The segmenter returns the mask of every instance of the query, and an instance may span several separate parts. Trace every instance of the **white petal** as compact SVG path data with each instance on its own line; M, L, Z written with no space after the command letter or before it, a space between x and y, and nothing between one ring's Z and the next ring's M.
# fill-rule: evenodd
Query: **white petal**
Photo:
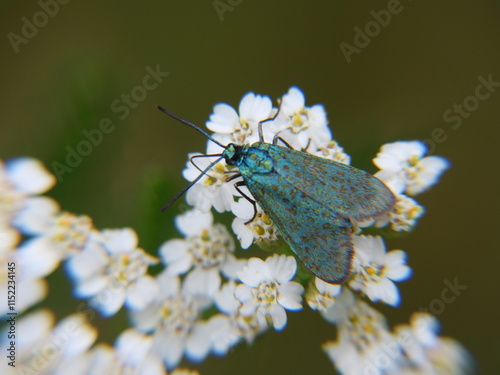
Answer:
M62 258L62 252L54 247L53 241L46 237L34 237L36 238L24 242L18 250L17 255L17 259L19 263L20 277L22 280L45 277L58 267Z
M402 162L398 159L394 157L391 155L379 153L373 160L373 162L380 170L389 172L390 173L394 174L400 171L403 167Z
M19 319L17 328L19 332L18 339L18 353L23 353L37 343L45 338L49 335L55 320L55 317L52 311L45 309L41 309L23 316ZM3 337L7 337L6 331Z
M248 200L243 198L244 199L240 199L236 202L233 202L231 206L231 210L235 216L246 221L251 220L254 214L254 210L253 206Z
M138 242L138 238L136 233L133 229L129 228L124 228L120 229L115 229L103 230L102 233L104 239L103 241L106 248L110 253L117 253L130 252L136 249Z
M253 296L252 292L252 288L247 285L243 284L239 284L234 290L234 297L239 300L239 301L244 302L251 300Z
M240 242L242 249L248 249L252 245L254 237L253 232L245 223L246 220L238 218L234 218L232 225L232 228L237 237Z
M450 167L450 162L446 159L442 157L436 156L429 156L420 160L420 165L422 169L430 171L433 175L439 175L445 170Z
M385 279L383 285L381 296L381 300L392 306L398 306L400 303L400 297L399 290L396 285L396 284L391 281L387 279Z
M289 89L288 93L283 96L283 101L282 108L286 114L291 115L297 112L302 109L305 105L305 100L304 96L302 92L299 88L293 86Z
M239 342L240 338L237 334L232 328L229 318L226 315L218 314L210 318L208 325L210 329L212 340L212 349L215 355L222 356L226 355L229 349Z
M134 283L130 285L127 289L126 306L134 310L144 309L148 304L152 302L159 292L159 286L155 278L149 275L146 275L141 277Z
M169 370L177 366L182 357L184 351L186 338L185 335L180 335L176 334L167 336L166 334L160 335L156 334L154 340L153 346L159 350L160 354L167 366Z
M159 357L152 353L151 353L141 365L140 370L140 372L136 375L167 375L167 373L164 367L163 363Z
M59 342L64 339L63 357L67 358L73 358L87 350L94 342L97 337L97 330L86 322L84 314L73 314L59 322L54 329L52 334L56 339L53 341Z
M203 230L208 230L212 226L213 222L213 217L211 211L203 212L196 209L186 211L186 212L176 217L175 222L176 222L176 226L181 233L186 237L200 235Z
M38 160L30 158L18 158L10 161L6 162L6 167L9 180L19 191L29 194L40 194L45 192L52 188L56 182L56 177L49 173L43 164Z
M239 110L240 116L246 119L252 121L257 122L268 119L270 117L272 108L272 102L270 98L266 96L255 95L250 92L243 97L241 101L239 106Z
M192 266L192 257L188 251L188 242L184 240L175 239L167 242L160 247L159 252L164 262L168 267L168 272L172 275L178 275L183 274L189 270Z
M268 266L272 274L277 281L281 283L285 283L292 279L296 272L297 266L295 258L292 256L280 255L279 257L277 254L267 258L265 262Z
M171 275L165 270L156 276L157 281L160 286L161 293L162 297L175 296L180 290L180 282L179 277Z
M328 283L316 277L315 280L315 284L317 289L320 294L327 294L331 296L337 296L340 292L342 288L340 285L336 285Z
M15 229L10 227L5 227L0 224L0 255L5 255L11 252L17 246L20 241L21 234ZM14 255L14 252L10 253Z
M160 308L159 304L151 304L142 310L136 311L132 311L130 315L133 323L134 327L143 332L150 332L154 330L157 326L161 318Z
M100 272L100 270L109 265L110 259L106 251L100 243L94 241L90 241L84 250L68 259L65 266L68 274L76 280L89 278L92 274Z
M107 288L102 291L90 300L90 304L98 310L104 317L108 317L114 315L123 305L125 301L126 295L126 291L124 287L115 287L111 288Z
M232 184L224 184L219 187L214 195L212 204L216 211L220 213L227 212L225 211L230 211L232 203L234 202L232 191Z
M120 358L124 363L133 367L140 367L148 358L152 344L152 337L144 334L134 329L129 328L122 332L116 341L115 346Z
M244 315L248 316L254 314L258 306L255 304L253 300L249 300L247 301L246 301L240 306L239 311L242 315Z
M54 226L53 219L60 209L58 203L53 199L46 197L31 197L24 200L24 204L23 208L12 221L12 225L17 227L24 233L30 235L39 235L47 233Z
M279 305L274 305L270 307L270 313L273 323L274 328L279 331L283 329L286 326L287 320L285 309Z
M207 128L214 132L219 133L223 133L228 134L232 133L235 129L235 124L239 124L239 117L235 109L228 105L224 103L219 103L213 107L214 113L210 116L210 120L206 124Z
M188 273L183 283L184 289L192 294L210 297L213 297L215 293L220 287L221 279L218 270L214 268L206 270L201 268L197 268Z
M217 144L207 139L206 154L220 154L224 151L225 147L223 148ZM231 135L227 134L214 133L211 137L220 143L220 144L225 145L226 145L232 142L233 140ZM236 118L236 122L240 121ZM225 161L221 163L225 164Z
M45 279L35 279L33 280L28 280L19 282L18 293L18 297L16 301L16 310L20 312L25 310L44 299L46 296L48 291L48 287L47 283ZM4 301L7 301L7 293L5 293Z
M196 184L187 191L186 196L186 200L188 204L195 207L203 212L207 212L211 209L212 205L213 195L213 186L207 187L199 185L201 184Z
M97 274L87 279L80 280L76 286L75 286L73 291L74 295L78 298L86 298L94 295L102 291L108 285L109 279L107 276Z
M289 282L279 287L279 292L280 294L278 300L279 304L288 310L298 310L302 309L301 300L302 300L301 296L304 291L304 289L302 285L298 283L294 282Z
M399 194L403 193L406 187L406 182L402 179L398 173L387 169L384 169L377 172L374 176L384 182L387 187L389 187L394 194Z
M234 281L230 281L225 284L222 287L215 295L215 303L218 309L225 314L229 314L237 310L240 304L238 300L235 296L235 291L236 285Z
M210 350L211 346L211 330L207 323L203 322L197 324L191 333L186 342L186 353L188 357L191 361L198 362L203 361L208 354Z
M393 250L387 253L385 262L386 268L385 275L389 278L396 281L401 281L405 280L411 276L411 268L406 265L406 253L400 250Z
M226 261L223 265L222 263L221 271L224 276L229 279L236 279L239 271L241 271L246 264L246 259L237 259L233 254L229 253L227 253L226 257Z
M262 259L253 257L249 259L246 266L239 273L238 271L238 276L242 282L252 287L256 287L262 282L270 279L270 273L269 268L265 262Z

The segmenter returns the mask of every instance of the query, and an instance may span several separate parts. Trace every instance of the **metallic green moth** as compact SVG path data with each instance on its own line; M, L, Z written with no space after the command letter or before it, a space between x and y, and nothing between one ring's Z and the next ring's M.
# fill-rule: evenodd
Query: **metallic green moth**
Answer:
M228 178L227 182L241 176L244 180L234 183L238 191L255 205L255 201L239 190L239 186L245 185L276 227L290 247L300 260L314 275L328 283L339 284L345 281L351 272L353 253L352 236L355 222L374 218L391 210L395 204L395 198L392 192L383 182L372 175L357 168L313 155L303 151L299 151L276 145L280 137L275 137L272 144L263 141L261 126L263 122L259 123L260 141L251 145L221 144L198 127L159 106L161 111L202 133L224 149L219 158L208 166L200 175L173 198L162 210L167 208L209 170L222 159L239 169L239 173Z
M221 154L228 164L237 166L246 186L302 263L317 277L329 283L341 284L350 274L353 254L352 243L353 221L362 221L376 217L390 210L395 205L395 196L383 182L366 172L353 167L307 153L263 142L257 142L251 145L243 145L229 144Z

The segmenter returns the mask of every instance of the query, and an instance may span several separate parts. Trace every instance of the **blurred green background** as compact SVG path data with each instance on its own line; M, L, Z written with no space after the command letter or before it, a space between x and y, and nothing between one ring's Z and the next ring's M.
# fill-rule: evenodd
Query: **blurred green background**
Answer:
M139 232L142 246L153 252L162 241L176 234L171 218L184 206L180 203L163 216L157 209L185 184L181 174L188 152L205 150L205 139L199 134L176 123L155 109L159 104L202 126L216 103L223 101L236 107L243 94L251 91L277 98L295 84L305 92L307 104L324 103L335 138L353 158L353 165L375 172L370 160L384 142L409 139L428 139L438 127L448 139L436 147L435 153L447 157L452 164L439 185L416 199L428 210L413 234L407 237L389 242L389 247L407 250L415 277L399 286L404 300L400 308L381 308L393 324L407 322L409 315L440 298L446 279L468 287L438 315L444 334L456 338L472 352L482 373L495 373L500 352L498 265L500 259L496 229L498 222L498 152L500 87L494 88L489 98L481 101L456 130L442 118L445 112L475 93L479 75L500 83L500 5L498 1L428 2L403 1L387 25L372 37L368 45L351 55L349 64L339 45L344 42L354 46L355 26L364 29L374 18L370 12L387 9L388 1L357 2L353 1L278 2L254 1L70 1L31 36L14 41L13 33L23 38L23 17L30 20L42 9L36 1L0 2L1 58L1 113L0 158L29 155L40 159L50 166L55 160L64 163L67 145L74 148L83 138L81 131L97 128L101 119L110 118L115 127L51 193L67 211L91 216L99 228L130 226ZM289 313L289 322L285 332L264 334L249 351L244 344L224 359L211 357L199 367L202 375L240 373L283 374L307 372L331 373L333 367L318 345L335 337L334 329L307 308L305 313ZM123 118L111 108L112 103L141 84L148 66L157 67L170 74ZM78 302L71 298L69 283L61 271L50 277L52 294L47 304L56 305L58 317L74 312ZM123 327L126 317L122 312L118 320L96 321L106 340L113 340ZM213 3L227 7L218 14ZM34 21L44 24L41 16Z

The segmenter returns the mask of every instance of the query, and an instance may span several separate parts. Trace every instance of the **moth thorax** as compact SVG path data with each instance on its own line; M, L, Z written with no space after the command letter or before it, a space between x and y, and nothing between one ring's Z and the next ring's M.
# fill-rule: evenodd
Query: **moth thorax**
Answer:
M244 162L249 169L254 173L264 174L268 173L272 171L274 167L273 161L269 155L267 149L263 149L262 147L250 147L246 152L245 158Z

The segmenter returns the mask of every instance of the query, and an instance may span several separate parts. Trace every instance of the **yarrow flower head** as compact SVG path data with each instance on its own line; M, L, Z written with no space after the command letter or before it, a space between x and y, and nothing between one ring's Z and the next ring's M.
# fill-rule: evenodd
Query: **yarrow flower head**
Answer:
M35 373L43 375L68 373L75 374L84 374L83 357L87 351L97 338L98 331L86 321L84 314L75 314L67 317L54 326L55 315L47 310L40 310L21 317L17 323L16 331L17 331L15 368L6 365L3 372L7 375ZM2 351L6 352L8 340L4 340L2 344ZM7 333L3 332L3 337L7 337Z
M433 185L438 182L440 176L449 166L449 162L444 158L437 156L424 156L426 152L426 147L424 143L420 141L400 141L383 145L380 151L374 160L375 165L384 173L401 182L405 186L404 191L410 195L416 195L422 193Z
M214 132L217 140L224 144L232 143L241 144L250 144L258 141L258 123L263 120L271 118L276 110L272 105L271 99L267 96L256 95L251 92L242 97L239 107L239 113L227 104L221 103L214 106L214 111L206 125L208 129Z
M97 345L87 354L85 360L87 367L84 372L87 374L99 375L118 374L143 375L166 375L167 373L160 358L156 355L152 349L153 339L151 335L145 335L134 329L129 328L122 333L117 339L114 347L104 344Z
M318 145L317 151L313 153L316 157L317 156L325 158L344 164L349 165L351 160L350 156L344 152L343 148L334 140L330 140Z
M388 219L390 223L391 229L397 232L406 231L410 231L415 226L418 219L423 215L425 211L423 207L418 204L415 200L407 196L401 194L396 196L396 203L394 209L388 213Z
M294 258L283 255L275 255L268 258L264 261L258 258L251 258L243 270L239 272L239 278L243 283L236 288L235 293L236 298L242 303L241 313L245 315L256 314L259 320L261 325L266 325L267 317L270 317L272 324L276 330L280 330L285 327L287 320L285 309L294 311L302 309L301 298L304 288L297 282L291 281L295 274L297 266Z
M438 336L440 325L436 318L428 313L419 312L412 314L408 325L404 324L396 326L394 330L394 335L400 339L406 368L421 369L421 374L469 374L473 372L472 364L472 360L469 353L456 341L450 338Z
M385 227L389 225L391 229L397 232L410 231L416 226L418 220L423 216L425 209L414 199L408 196L403 193L406 188L406 184L400 178L395 178L393 173L383 170L376 173L375 176L381 180L391 189L394 194L396 199L394 207L388 212L376 218L361 224L360 226L368 226L373 225L376 227Z
M247 249L254 243L265 243L267 244L276 240L278 235L278 233L275 227L272 223L268 215L258 206L255 214L253 205L246 199L240 199L239 201L232 204L232 210L236 217L233 221L232 228L239 240L243 249Z
M137 247L138 239L136 233L129 228L119 230L106 230L101 232L102 241L94 241L88 244L85 250L74 256L68 262L68 272L76 281L75 296L82 298L91 298L90 303L105 316L110 316L114 314L126 303L130 309L140 309L146 306L154 297L159 289L153 277L147 274L147 270L150 265L157 263L157 259L149 255Z
M238 270L243 267L244 261L238 261L234 255L234 243L232 238L224 225L220 224L213 224L213 217L210 212L204 213L196 209L187 212L177 217L176 221L179 231L187 237L183 240L179 239L170 240L163 245L159 251L162 258L167 267L167 272L172 275L181 275L191 270L187 275L183 283L184 289L193 294L212 298L222 283L220 273L229 279L236 279Z
M385 246L380 236L354 236L355 256L353 266L353 276L349 282L349 286L354 290L358 290L365 294L374 302L381 301L394 306L398 305L400 301L399 291L393 281L401 281L407 279L411 274L411 270L405 263L406 254L400 250L393 250L386 253Z
M342 374L360 375L372 372L374 374L383 374L377 367L379 358L384 355L385 348L392 343L393 339L382 314L372 308L364 302L356 298L348 289L344 289L337 301L324 315L326 319L336 324L338 328L338 339L334 342L328 342L323 345L323 349ZM383 370L390 370L394 365L389 362L388 366Z
M217 353L226 353L229 348L237 343L239 340L244 339L247 343L251 343L258 334L267 328L267 323L263 326L255 314L250 315L242 313L243 304L237 299L235 294L237 285L234 281L228 281L217 294L215 298L215 303L217 307L227 318L227 328L224 333L224 335L220 335L217 342L214 343L214 351Z
M153 301L141 311L132 312L132 317L135 327L142 332L152 333L153 337L153 347L155 352L163 361L169 369L175 368L180 361L186 348L188 337L192 330L201 312L200 305L195 297L189 293L181 289L181 283L178 277L169 275L167 271L164 271L156 277L157 282L160 288Z
M15 226L22 225L24 219L19 217L25 210L29 210L34 206L39 204L52 206L57 204L53 200L47 197L37 197L36 195L41 194L47 191L55 184L56 180L54 176L48 172L41 162L35 159L29 158L17 158L4 163L0 161L0 223L11 223ZM30 213L32 214L36 213L36 209Z
M45 298L48 292L48 288L46 280L33 275L27 270L19 271L18 267L19 261L17 244L18 245L22 235L15 229L4 224L0 224L0 267L5 271L0 274L0 298L4 301L12 301L14 295L15 301L15 309L17 313L22 312ZM0 316L6 315L14 306L10 303L5 303L0 308ZM15 294L12 293L15 289Z
M316 277L314 281L314 286L310 285L306 292L305 298L311 309L321 311L325 311L329 309L334 303L337 297L340 293L343 288L339 285L330 284Z
M312 107L305 107L305 98L301 90L296 87L291 87L288 92L283 97L277 118L274 124L276 132L288 142L294 149L303 149L308 150L310 146L314 150L318 149L318 145L331 140L331 133L328 124L326 113L322 105L315 105Z

